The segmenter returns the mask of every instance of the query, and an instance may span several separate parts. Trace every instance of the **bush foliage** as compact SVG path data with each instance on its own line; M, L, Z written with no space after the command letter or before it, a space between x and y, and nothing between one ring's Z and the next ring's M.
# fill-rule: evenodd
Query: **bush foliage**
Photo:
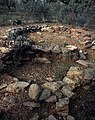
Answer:
M19 12L24 13L26 16L26 13L29 17L32 16L32 19L35 21L43 22L50 21L55 21L67 24L79 25L83 26L87 26L92 25L92 27L95 22L95 18L94 20L95 16L94 12L95 10L95 1L93 0L16 0L16 11ZM93 25L92 23L93 20Z

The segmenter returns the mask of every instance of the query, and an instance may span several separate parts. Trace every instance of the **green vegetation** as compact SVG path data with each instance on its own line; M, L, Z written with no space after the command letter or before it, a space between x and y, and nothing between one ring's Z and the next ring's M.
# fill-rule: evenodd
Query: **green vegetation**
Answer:
M20 18L27 21L32 20L35 22L45 22L47 21L52 22L52 21L56 22L60 22L66 24L84 26L92 25L91 24L95 17L94 11L95 9L95 4L94 0L16 0L19 2L16 2L16 12L0 12L0 19L1 19L0 23L3 23L2 18L4 21L8 21L10 17L10 19ZM4 16L3 18L1 14L5 15ZM19 16L21 17L18 17Z

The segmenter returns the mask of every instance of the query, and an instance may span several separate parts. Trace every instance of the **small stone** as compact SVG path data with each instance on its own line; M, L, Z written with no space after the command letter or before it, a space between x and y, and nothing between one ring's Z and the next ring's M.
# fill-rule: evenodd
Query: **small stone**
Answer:
M36 84L32 84L29 89L29 94L28 92L29 97L33 99L33 100L37 100L38 97L40 92L41 91L39 86Z
M27 101L29 102L24 102L23 105L27 107L38 108L40 107L40 104L38 103Z
M85 90L89 90L90 88L90 86L88 85L86 85L82 88Z
M85 83L89 83L91 79L92 80L93 79L95 75L94 76L95 72L93 68L89 68L84 70L84 74L83 81L80 82L83 82L85 85Z
M8 92L14 92L12 93L16 92L19 92L21 89L22 91L30 84L26 82L17 82L15 83L9 84L6 89Z
M65 118L68 114L69 110L68 106L65 110L62 110L56 113L59 114L60 116L64 116L62 117ZM63 119L66 120L67 120L67 119Z
M95 45L95 39L93 42L92 40L92 45Z
M53 82L55 80L53 78L49 77L45 79L49 81L49 82Z
M4 41L0 39L0 46L1 48L4 44Z
M35 32L39 35L42 35L42 33L40 32Z
M66 97L62 99L59 99L59 102L56 102L56 108L62 108L67 105L69 104L69 98Z
M4 84L0 85L0 90L1 90L7 87L7 84Z
M69 110L68 103L69 105L68 100L60 99L59 102L56 103L56 113L59 114L59 115L64 117L68 115ZM64 102L65 102L65 103L64 104Z
M75 120L75 118L73 116L69 115L67 116L67 120Z
M52 50L53 53L58 54L61 52L60 48L57 44Z
M61 90L62 93L69 98L70 98L75 94L73 92L69 90L66 86L63 86L63 88Z
M9 52L9 48L1 47L0 48L0 52L3 53L8 53Z
M84 60L77 60L76 62L81 65L85 66L86 67L93 67L94 65L94 64L88 61Z
M36 58L35 60L40 63L44 63L48 64L52 63L46 58L38 57L40 58Z
M18 82L19 81L17 77L16 79L15 77L12 79L16 82Z
M64 77L63 82L73 87L74 89L75 87L75 82L71 79L67 77Z
M65 83L61 81L57 81L55 82L61 86L65 85L63 84Z
M41 100L39 101L44 100L51 96L51 92L47 89L44 89L41 94L40 98L38 99Z
M54 49L54 44L50 44L52 45L45 45L44 50L45 48L45 52L49 52L52 51L53 47Z
M87 59L86 55L80 50L79 52L80 56L80 59L85 60Z
M95 44L93 47L92 45L92 50L95 50Z
M85 46L85 49L88 49L92 47L94 45L91 44L89 44Z
M51 114L48 118L48 120L58 120L52 115Z
M58 98L58 99L62 98L62 94L63 96L62 92L58 91L56 91L55 94Z
M73 91L75 88L75 86L71 85L73 86L71 86L67 84L66 83L63 87L69 90L69 91Z
M55 82L47 82L43 84L42 87L49 89L51 92L56 92L62 85L59 84Z
M39 118L39 117L38 113L33 114L35 115L29 120L38 120Z
M72 50L67 49L69 48L63 47L62 50L63 55L62 53L62 55L65 61L66 60L78 60L80 56L79 55L79 50L78 49Z
M69 49L67 50L73 51L79 49L75 46L71 45L68 45L65 47Z
M67 73L67 77L71 79L75 79L73 78L77 77L80 79L83 79L83 72L80 68L76 66L77 67L70 67L69 71Z
M56 102L57 100L56 96L54 95L52 96L47 99L46 98L46 102Z

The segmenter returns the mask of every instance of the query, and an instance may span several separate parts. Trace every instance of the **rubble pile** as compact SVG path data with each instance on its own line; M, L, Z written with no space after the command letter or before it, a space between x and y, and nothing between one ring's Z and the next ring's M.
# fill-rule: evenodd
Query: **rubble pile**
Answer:
M51 56L56 55L60 55L62 56L64 60L75 60L73 61L80 60L85 60L87 59L87 55L85 55L82 51L80 52L76 46L70 45L65 46L67 47L62 47L58 45L52 45L48 47L46 44L45 46L43 45L36 44L34 41L26 41L21 45L19 45L14 48L6 48L2 47L1 50L2 54L3 52L1 59L2 63L5 65L11 65L9 66L13 65L17 66L25 62L26 61L32 60L34 59L39 62L39 61L45 63L51 63L50 60L46 59L50 56L49 55ZM47 57L40 57L41 55L44 56L45 53Z
M62 79L64 80L54 81L56 80L48 81L43 82L45 83L39 84L35 82L33 83L29 82L19 81L19 79L15 78L14 77L14 82L13 82L9 84L2 84L4 85L0 86L0 90L4 90L7 94L4 98L4 104L7 102L6 107L7 111L13 107L15 102L14 99L11 102L7 100L9 95L11 94L15 94L15 96L20 93L22 93L23 99L22 97L21 102L20 104L27 109L34 113L34 116L32 116L31 120L35 119L36 120L52 120L50 119L59 120L75 120L75 118L73 116L69 115L69 110L70 98L72 98L76 95L74 91L75 89L76 88L82 85L84 85L93 80L94 78L94 72L92 68L88 68L83 70L77 66L76 67L72 66L67 73L67 75ZM1 106L1 110L4 109L4 106ZM38 111L44 111L42 114ZM52 113L49 112L52 110ZM36 112L34 111L37 110ZM10 105L11 103L11 107ZM53 107L53 111L52 109Z
M46 79L41 82L38 77L39 82L38 81L30 76L31 79L25 80L27 79L21 79L16 76L9 75L8 78L9 82L2 82L0 86L0 92L1 92L3 96L1 97L0 104L0 114L1 116L3 110L7 117L7 113L11 113L15 111L15 115L17 116L17 119L25 119L34 120L73 120L77 119L73 117L70 113L70 100L74 98L76 98L76 94L75 90L81 86L84 86L92 82L94 82L95 78L94 72L95 73L94 63L88 60L88 54L85 50L81 49L76 45L69 44L65 44L64 46L57 44L41 44L36 42L32 40L28 40L27 35L29 33L40 32L36 34L40 35L41 32L49 32L62 31L60 32L65 31L70 34L75 31L72 28L71 33L69 28L65 28L62 26L58 27L46 26L30 26L26 27L13 29L9 31L8 32L5 44L3 42L3 46L0 47L0 69L3 74L4 70L8 70L16 67L16 68L21 65L26 64L27 60L33 62L33 64L38 63L36 64L40 66L43 65L51 65L51 67L53 62L51 58L55 57L54 56L63 58L62 59L62 60L67 61L71 61L75 63L75 66L71 65L66 73L63 77L59 79L55 79L54 77L46 76ZM94 50L95 42L94 40L90 41L89 39L89 42L86 41L82 43L80 40L86 50L90 48ZM15 117L11 115L9 119L9 120L14 119L15 119ZM24 118L24 115L27 116L27 118ZM37 77L39 76L37 72ZM30 69L32 68L29 65ZM59 72L63 72L65 71L61 71ZM87 35L84 36L87 37ZM13 44L10 43L13 42ZM39 71L42 72L44 71Z

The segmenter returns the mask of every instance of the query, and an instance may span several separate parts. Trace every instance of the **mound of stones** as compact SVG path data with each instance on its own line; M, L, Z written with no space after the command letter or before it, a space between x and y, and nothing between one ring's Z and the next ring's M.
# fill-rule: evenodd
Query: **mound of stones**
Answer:
M16 45L16 46L12 48L0 47L1 59L0 59L1 61L0 68L2 71L2 66L6 65L5 66L5 68L7 68L13 65L13 66L17 66L22 64L26 61L32 60L37 62L44 63L52 63L52 62L49 58L49 56L53 57L53 55L57 56L61 56L64 60L72 60L76 61L77 59L77 63L81 64L85 66L87 66L91 63L83 61L87 59L87 53L82 51L83 50L79 50L78 47L77 47L73 45L68 45L64 47L63 46L55 45L41 45L31 40L26 40L28 41L24 41L22 44ZM92 62L91 65L93 66ZM44 57L39 57L42 56Z
M57 55L55 56L60 55L61 55L64 60L75 60L73 61L80 60L86 60L87 58L87 53L85 53L81 50L79 50L76 46L70 45L66 45L68 46L64 47L57 45L41 45L37 44L33 41L26 41L21 45L17 45L17 46L13 48L9 48L1 47L0 50L2 54L1 56L1 60L4 65L13 65L17 66L23 63L23 62L35 59L36 62L47 63L51 63L51 60L48 59L50 54L50 56ZM40 57L41 54L43 56L45 53L45 57ZM82 63L83 63L83 61L79 61ZM78 63L80 62L78 61L77 61Z
M45 120L75 120L75 118L73 116L69 115L69 108L70 98L73 98L75 94L74 91L74 89L80 86L88 83L94 80L95 78L94 72L93 68L81 69L80 68L76 66L77 67L70 67L69 71L68 71L66 76L62 80L56 81L58 80L47 81L41 84L39 84L35 82L31 83L22 81L19 81L19 79L15 78L14 79L15 82L8 84L0 86L0 90L5 89L6 92L15 94L16 95L21 92L23 95L24 96L26 93L29 98L24 101L24 99L23 97L22 103L23 106L31 110L33 114L31 120L40 120L38 119ZM40 114L39 112L36 112L39 111L40 109ZM43 112L41 112L41 111L45 111Z

